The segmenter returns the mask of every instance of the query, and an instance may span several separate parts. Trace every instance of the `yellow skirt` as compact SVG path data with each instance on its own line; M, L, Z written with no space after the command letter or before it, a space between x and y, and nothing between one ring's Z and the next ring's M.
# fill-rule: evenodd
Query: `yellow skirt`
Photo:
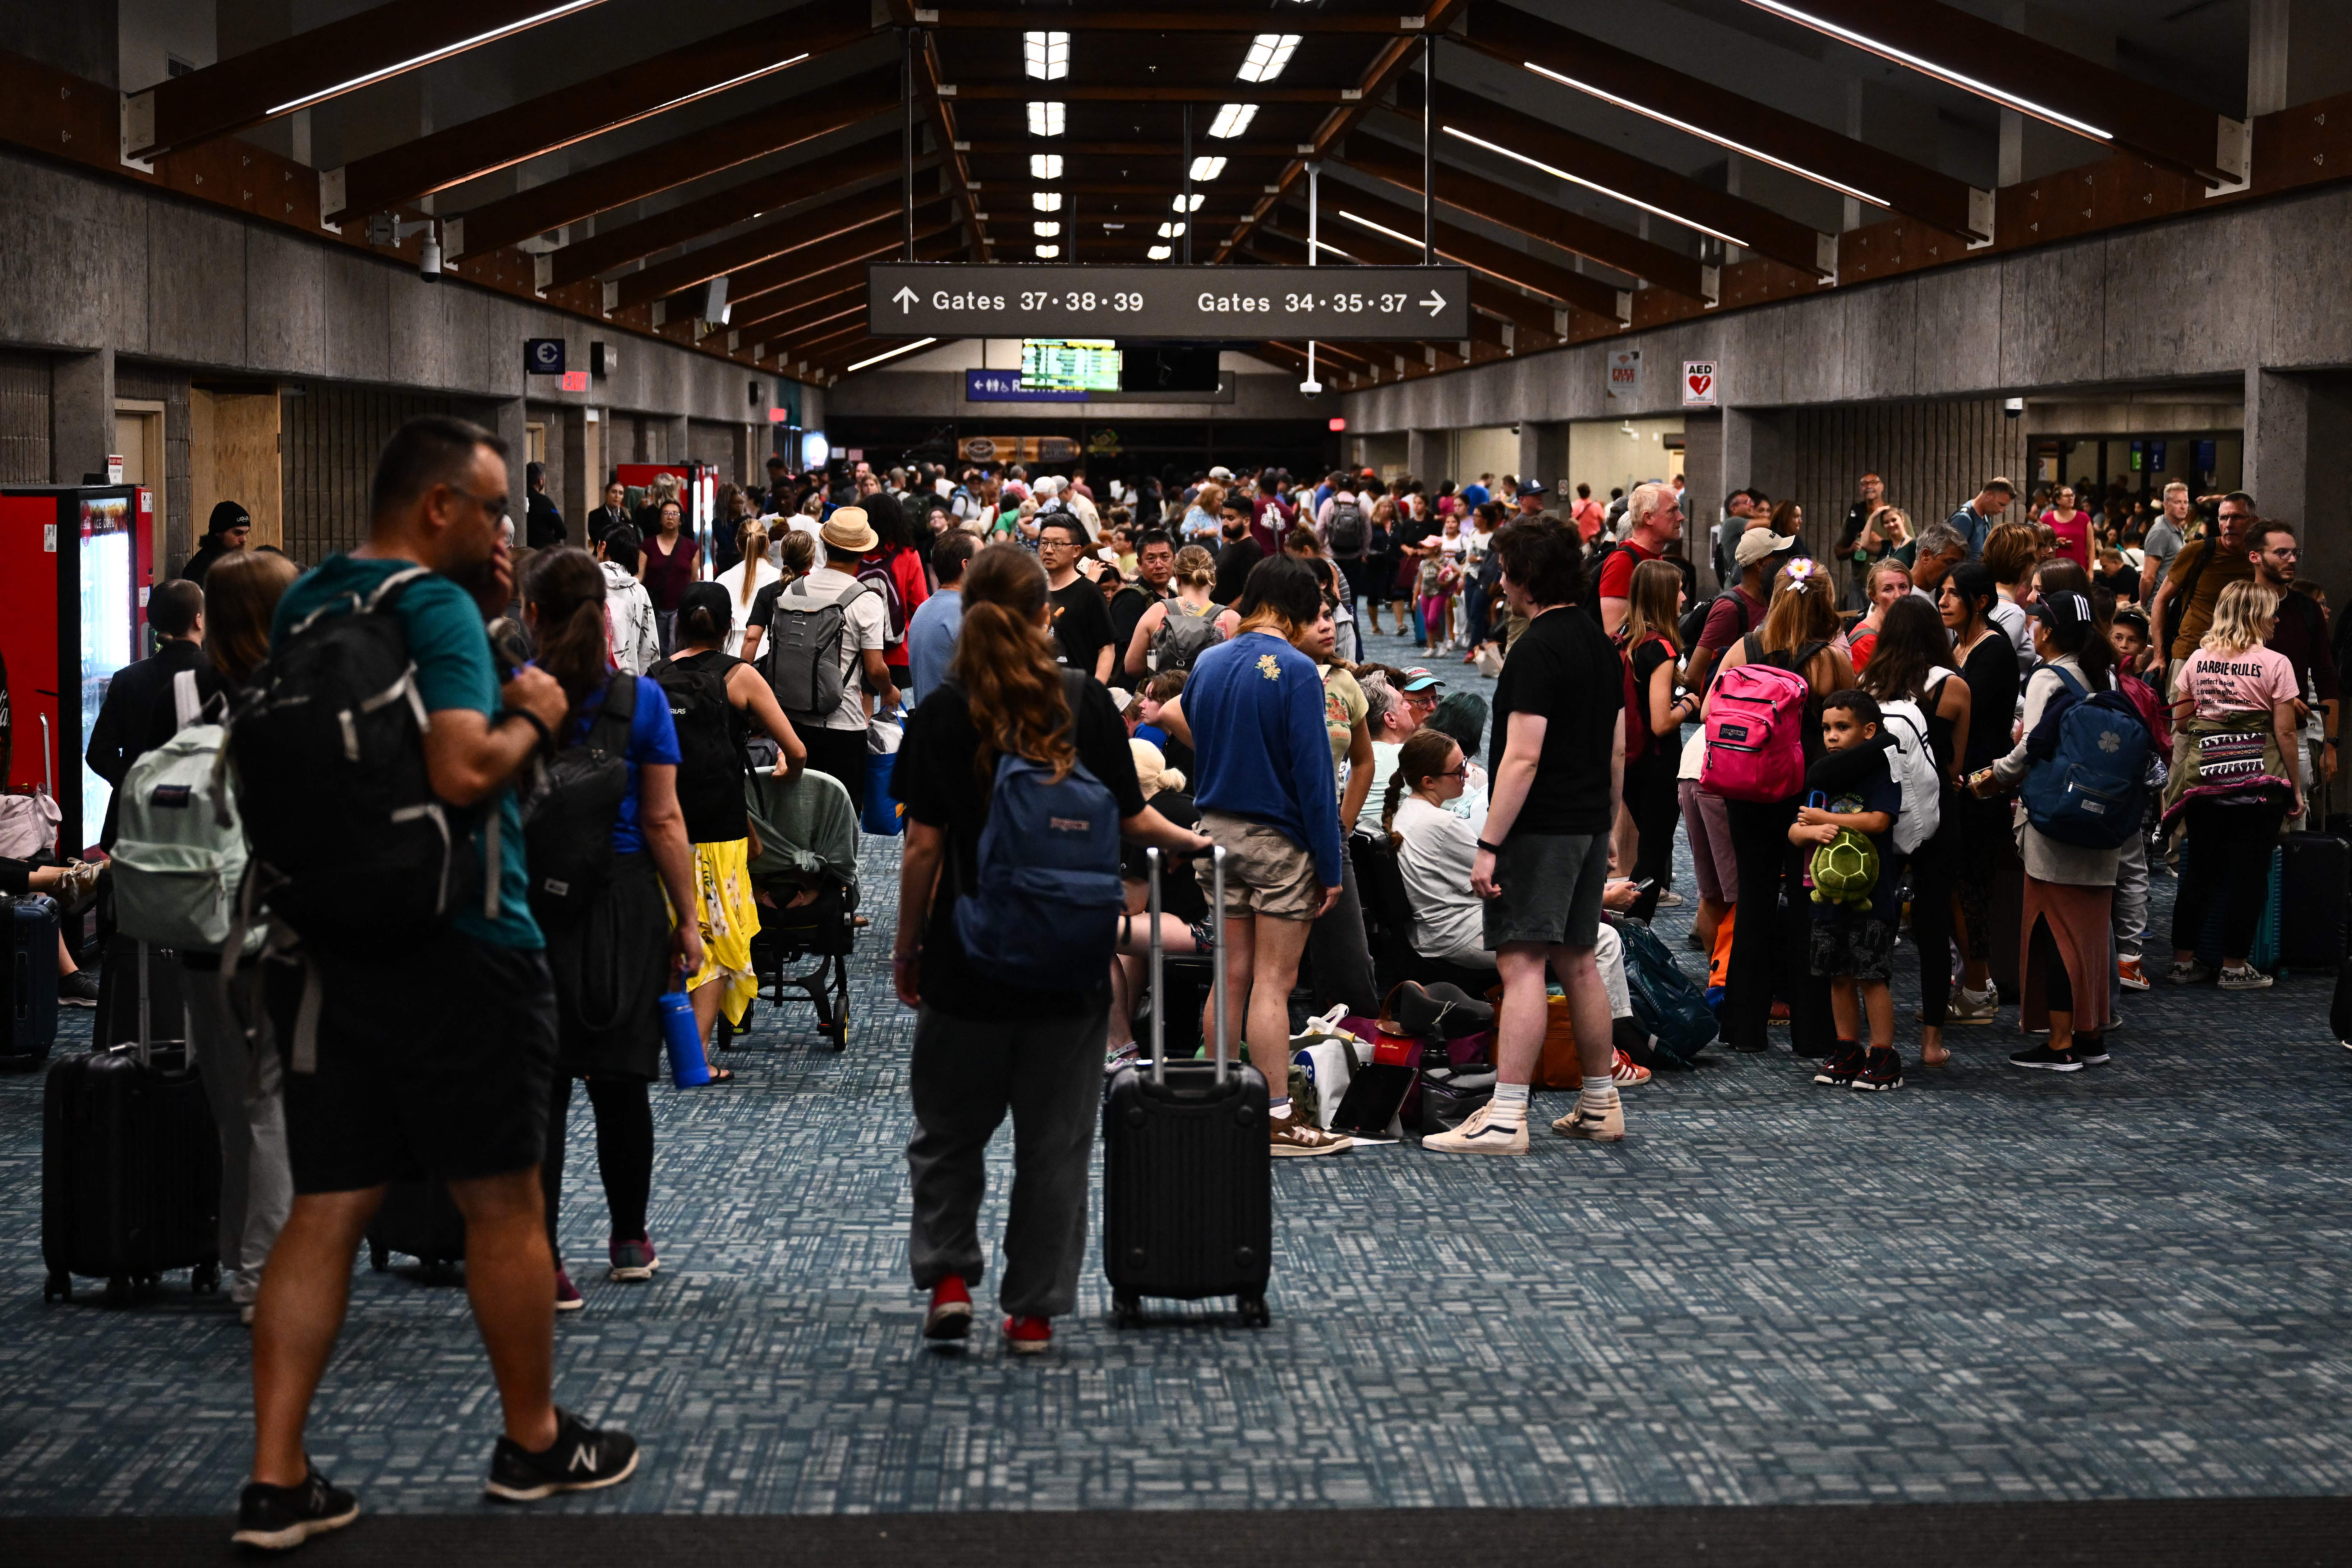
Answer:
M749 840L742 839L693 845L698 896L698 921L704 949L703 965L685 983L689 994L715 979L724 979L720 1008L732 1025L740 1025L759 988L750 942L761 927L748 870Z

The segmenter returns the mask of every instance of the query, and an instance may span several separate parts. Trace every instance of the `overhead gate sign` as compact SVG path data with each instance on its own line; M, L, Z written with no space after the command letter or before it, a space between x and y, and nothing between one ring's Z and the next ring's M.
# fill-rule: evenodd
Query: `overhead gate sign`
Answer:
M877 337L1122 338L1202 341L1453 341L1470 335L1469 273L1459 267L1256 267L1199 265L1063 265L876 262L869 265L869 332Z

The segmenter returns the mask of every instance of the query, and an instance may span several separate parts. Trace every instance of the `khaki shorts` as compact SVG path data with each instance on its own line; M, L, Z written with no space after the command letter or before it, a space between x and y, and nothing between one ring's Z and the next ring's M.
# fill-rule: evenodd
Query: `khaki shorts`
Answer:
M1311 855L1275 826L1228 813L1202 811L1199 830L1225 849L1226 918L1235 918L1250 913L1301 922L1314 920L1324 895ZM1213 857L1202 854L1194 858L1194 872L1204 895L1213 898Z

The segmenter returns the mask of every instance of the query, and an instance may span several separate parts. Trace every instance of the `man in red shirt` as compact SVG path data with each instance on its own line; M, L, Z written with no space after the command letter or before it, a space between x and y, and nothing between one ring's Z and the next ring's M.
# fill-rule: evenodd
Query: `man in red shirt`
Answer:
M1626 506L1629 527L1625 540L1604 559L1596 590L1600 600L1602 629L1612 637L1620 631L1630 611L1630 584L1634 568L1643 562L1661 558L1666 546L1680 537L1684 519L1671 487L1654 481L1635 488Z
M1601 527L1603 517L1601 506L1591 499L1590 484L1579 483L1576 487L1577 500L1571 510L1571 516L1582 542L1588 548Z

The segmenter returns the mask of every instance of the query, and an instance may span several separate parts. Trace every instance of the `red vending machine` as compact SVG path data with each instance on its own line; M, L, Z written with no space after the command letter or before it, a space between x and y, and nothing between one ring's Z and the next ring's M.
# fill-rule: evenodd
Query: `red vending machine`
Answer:
M111 788L82 763L87 740L115 673L152 650L144 608L154 573L152 490L137 486L0 487L0 659L4 659L9 736L0 748L8 757L8 789L40 788L52 795L62 813L59 850L79 855L96 839Z

